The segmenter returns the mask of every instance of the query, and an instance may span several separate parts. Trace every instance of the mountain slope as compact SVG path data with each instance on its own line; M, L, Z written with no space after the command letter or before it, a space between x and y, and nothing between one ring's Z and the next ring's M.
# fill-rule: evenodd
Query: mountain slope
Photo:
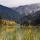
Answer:
M25 14L26 15L33 13L35 13L35 12L40 10L40 3L37 4L33 4L21 6L15 8L11 8L23 15Z
M20 17L20 14L19 13L15 11L10 8L0 5L0 15L1 19L12 20L18 20L18 17Z
M40 10L38 11L33 14L32 23L34 25L40 25Z
M28 23L30 19L31 22L35 22L35 23L32 24L36 24L35 20L37 20L37 19L39 20L40 19L40 17L37 16L40 15L40 3L37 4L25 5L24 6L19 6L20 7L12 8L14 10L17 12L21 15L21 17L19 23L24 24L25 22ZM39 19L38 19L39 18Z

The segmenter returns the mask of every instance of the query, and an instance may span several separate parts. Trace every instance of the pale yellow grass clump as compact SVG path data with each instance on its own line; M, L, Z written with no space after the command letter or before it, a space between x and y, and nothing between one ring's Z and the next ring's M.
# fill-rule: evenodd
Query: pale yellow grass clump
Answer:
M6 28L6 32L12 32L16 31L16 28Z
M10 26L15 25L16 25L16 22L15 21L7 20L2 20L2 23L0 24L7 25L12 25Z

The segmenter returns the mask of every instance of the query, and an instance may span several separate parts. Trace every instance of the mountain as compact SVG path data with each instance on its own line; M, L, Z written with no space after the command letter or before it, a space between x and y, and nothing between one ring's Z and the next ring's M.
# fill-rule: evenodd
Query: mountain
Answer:
M23 16L21 19L20 24L23 25L29 25L30 24L34 26L40 25L40 10L36 12L32 15L31 14Z
M18 18L19 16L20 18L20 14L19 13L15 11L10 8L0 5L0 17L1 19L10 20L16 20L17 22Z
M26 15L33 13L35 13L35 12L40 10L40 3L35 3L37 4L33 4L21 6L15 8L11 8L23 15L25 14Z
M34 25L40 25L40 10L36 12L33 14L33 16L31 24Z
M24 24L28 25L29 23L33 25L38 25L36 23L40 24L39 21L40 23L40 4L30 4L32 5L28 5L20 6L19 7L12 9L14 8L10 8L0 5L0 19L13 20L14 20L19 24L23 24L24 26Z
M32 24L36 24L38 19L39 21L40 17L37 16L40 15L40 3L37 3L37 4L30 4L30 5L19 6L19 7L12 8L12 10L14 10L17 12L22 16L20 17L20 21L19 21L20 24L25 24L25 23L28 24L29 23L29 20L31 21ZM38 24L40 24L38 23ZM39 19L38 18L39 18Z

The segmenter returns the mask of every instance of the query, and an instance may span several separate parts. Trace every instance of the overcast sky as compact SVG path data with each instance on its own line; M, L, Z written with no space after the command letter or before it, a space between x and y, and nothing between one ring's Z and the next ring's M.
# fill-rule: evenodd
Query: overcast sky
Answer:
M40 0L0 0L0 4L1 4L8 7L16 7L21 5L25 5L35 3L40 3Z

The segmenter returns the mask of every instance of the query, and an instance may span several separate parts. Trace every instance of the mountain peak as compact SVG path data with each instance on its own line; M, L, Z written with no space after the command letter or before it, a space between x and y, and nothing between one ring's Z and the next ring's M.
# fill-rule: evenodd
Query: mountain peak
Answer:
M0 5L0 7L3 7L3 5Z
M27 15L31 13L34 13L40 10L40 3L34 3L36 4L25 5L17 7L15 10L16 11L23 15L23 14Z

